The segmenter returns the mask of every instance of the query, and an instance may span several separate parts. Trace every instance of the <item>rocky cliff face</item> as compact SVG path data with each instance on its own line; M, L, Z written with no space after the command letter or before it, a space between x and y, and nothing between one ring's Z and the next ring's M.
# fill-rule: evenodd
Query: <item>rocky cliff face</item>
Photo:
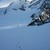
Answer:
M44 1L46 0L44 0L43 4L37 9L41 9L41 12L38 17L35 18L36 14L33 14L31 15L32 21L28 26L34 26L32 25L41 26L42 25L50 22L50 1L48 0Z

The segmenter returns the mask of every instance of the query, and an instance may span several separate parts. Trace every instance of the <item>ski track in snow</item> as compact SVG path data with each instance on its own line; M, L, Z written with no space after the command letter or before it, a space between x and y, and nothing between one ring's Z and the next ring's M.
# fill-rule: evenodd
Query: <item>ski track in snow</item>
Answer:
M8 29L17 28L15 27L20 27L27 26L27 24L14 24L16 25L12 25L0 27L0 30Z

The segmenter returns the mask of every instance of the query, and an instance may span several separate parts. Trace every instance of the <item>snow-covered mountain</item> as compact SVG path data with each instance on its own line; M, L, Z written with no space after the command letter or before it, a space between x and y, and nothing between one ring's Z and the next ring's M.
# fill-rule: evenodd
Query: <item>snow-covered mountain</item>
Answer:
M28 9L26 8L30 8L31 10L33 9L33 11L36 6L36 9L40 7L39 5L39 7L36 5L41 4L45 1L41 0L32 0L34 1L30 0L32 1L26 0L17 0L17 1L10 3L10 5L4 8L0 8L0 13L1 15L3 11L3 13L7 10L11 10L9 9L13 10L17 10L18 9L24 11ZM31 8L32 8L32 9L31 9Z
M15 24L23 24L27 25L32 22L32 17L30 17L34 14L35 14L35 18L39 17L39 16L42 12L44 8L45 2L47 1L43 0L30 0L32 1L26 0L17 0L17 1L10 3L10 5L6 7L2 8L0 8L0 21L1 19L0 23L0 26L5 25L12 24L10 25ZM3 21L1 20L2 18L3 20ZM42 7L42 5L43 5L43 6ZM34 20L35 20L35 19L34 18ZM2 21L2 24L1 22ZM4 24L5 23L7 24Z
M46 7L46 4L45 3L46 0L39 0L39 2L35 2L35 0L30 2L30 1L27 3L27 1L26 0L25 1L23 0L23 1L22 0L18 3L17 1L10 3L10 5L6 7L3 8L0 8L0 50L50 50L50 23L48 22L48 24L44 25L47 20L45 21L45 19L48 19L50 21L50 19L46 18L49 17L49 13L50 13L50 11L48 12L48 10L50 10L50 8L49 8L50 6L48 6ZM40 24L41 24L39 28L37 25ZM50 2L49 3L47 3L47 5L50 4ZM33 26L33 27L28 27L28 26ZM41 18L39 18L39 14ZM36 1L38 1L38 0L36 0ZM45 9L44 7L46 7ZM43 19L42 17L44 17ZM44 22L42 22L44 20ZM25 25L28 25L28 26ZM35 6L35 5L37 5ZM45 15L43 16L43 15ZM39 19L41 19L39 20ZM43 25L41 26L41 25ZM23 26L25 26L23 27ZM36 3L36 4L35 3ZM47 9L47 10L46 10ZM46 11L45 10L46 10ZM47 13L46 13L47 12ZM38 18L37 17L38 17ZM21 27L22 26L22 27Z

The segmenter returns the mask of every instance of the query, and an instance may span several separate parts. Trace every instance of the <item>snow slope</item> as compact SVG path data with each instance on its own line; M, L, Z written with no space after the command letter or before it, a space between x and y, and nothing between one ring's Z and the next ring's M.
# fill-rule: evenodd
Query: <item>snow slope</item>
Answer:
M34 5L31 6L30 8L28 7L30 4L26 4L30 2L20 1L19 0L11 3L10 4L8 7L5 7L5 8L0 8L0 28L1 26L16 25L16 24L19 25L19 24L25 24L25 25L28 25L32 21L31 16L33 13L36 13L36 15L39 15L41 10L40 9L38 9L40 6L37 6L38 5L40 4L41 5L44 1L43 0L40 3L36 5L36 8L34 7ZM32 8L33 6L34 8ZM1 21L3 21L1 22ZM6 23L4 24L4 23ZM34 3L34 2L33 2ZM37 10L38 9L38 10Z
M24 6L25 9L25 11L22 10L18 8L21 8L21 5L23 5L23 3L22 4L18 3L18 5L16 6L17 3L16 2L11 3L8 7L2 8L0 9L0 50L50 50L50 23L41 26L33 26L32 27L30 26L29 28L27 25L32 21L31 16L33 13L36 13L36 15L39 15L41 13L41 10L40 9L38 9L44 1L44 0L41 0L41 2L37 5L34 7L34 5L28 8L29 5L26 5ZM25 6L27 7L25 8ZM38 10L37 9L38 9Z

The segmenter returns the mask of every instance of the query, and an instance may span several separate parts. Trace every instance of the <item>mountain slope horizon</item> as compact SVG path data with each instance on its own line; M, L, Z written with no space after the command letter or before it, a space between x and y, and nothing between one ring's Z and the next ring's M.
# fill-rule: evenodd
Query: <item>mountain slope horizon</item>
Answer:
M0 19L2 19L3 18L3 21L4 23L1 24L1 25L5 23L8 23L6 25L8 25L9 23L12 23L13 24L13 22L19 24L20 23L24 24L25 23L27 26L28 24L30 25L29 23L34 23L34 22L32 22L33 20L32 20L32 17L34 18L34 17L36 18L39 17L40 14L42 13L45 5L45 3L46 1L45 0L40 0L34 3L34 1L31 1L31 2L25 1L25 0L23 1L23 0L16 1L11 3L11 2L9 6L3 8L0 8L0 16L1 18ZM35 16L32 16L33 14L35 14ZM44 6L41 8L42 5ZM7 20L7 22L4 21ZM42 25L45 23L41 24ZM36 20L36 19L33 19ZM40 6L39 5L40 4ZM33 24L33 25L35 25ZM32 16L32 17L31 16ZM1 20L2 21L2 20ZM48 20L47 20L48 21ZM49 20L50 21L50 20ZM0 22L1 23L1 22ZM38 23L38 22L37 22ZM48 23L48 22L47 22ZM36 24L35 24L36 25Z

